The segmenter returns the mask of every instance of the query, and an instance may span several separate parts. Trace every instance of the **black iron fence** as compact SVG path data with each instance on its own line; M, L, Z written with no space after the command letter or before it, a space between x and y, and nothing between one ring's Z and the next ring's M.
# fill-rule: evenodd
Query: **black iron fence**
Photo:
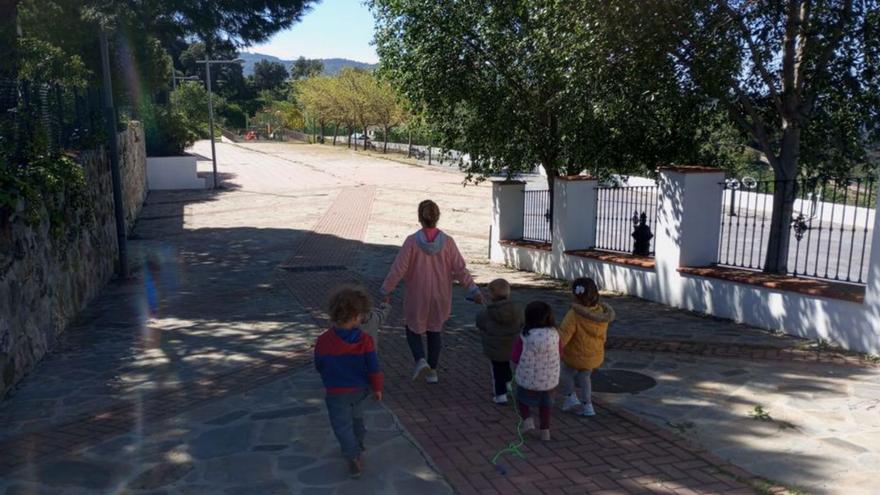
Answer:
M0 79L0 154L20 157L37 153L58 151L64 149L83 149L93 147L105 133L103 121L100 90L73 88L24 80Z
M768 267L792 275L862 284L866 283L877 196L877 185L874 177L837 180L825 179L802 179L789 181L733 179L723 182L724 194L718 261L720 265L761 270ZM772 225L774 204L781 205L782 218L776 227ZM774 193L779 197L774 203Z
M535 242L547 243L551 243L551 222L552 218L551 209L551 200L549 190L530 190L524 192L523 236L523 240Z
M658 204L658 186L599 187L597 193L596 248L600 250L654 256L654 238L653 233L656 223Z

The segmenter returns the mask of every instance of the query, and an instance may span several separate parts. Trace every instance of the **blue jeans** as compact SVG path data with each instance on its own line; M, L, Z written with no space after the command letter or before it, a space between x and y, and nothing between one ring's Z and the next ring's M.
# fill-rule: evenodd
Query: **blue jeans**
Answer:
M335 435L340 444L343 456L350 460L357 459L363 450L365 433L363 414L364 403L370 392L366 390L341 394L327 395L325 400L331 425Z

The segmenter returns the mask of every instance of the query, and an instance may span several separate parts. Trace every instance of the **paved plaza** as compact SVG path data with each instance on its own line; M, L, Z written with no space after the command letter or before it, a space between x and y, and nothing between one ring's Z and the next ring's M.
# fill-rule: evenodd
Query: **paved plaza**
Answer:
M339 283L356 281L376 290L404 238L416 228L415 207L424 198L436 199L442 210L441 227L455 238L480 284L502 275L512 281L517 299L547 299L562 317L567 297L562 283L487 264L492 189L485 185L463 187L463 175L444 167L422 167L336 148L298 144L217 144L222 191L151 192L131 239L133 278L111 283L59 340L50 354L0 405L0 494L367 494L584 493L611 494L775 493L876 494L876 473L880 465L880 369L869 360L838 354L801 341L623 296L607 295L620 319L611 326L605 370L635 371L653 378L657 385L636 394L597 393L597 417L586 419L555 412L551 443L526 440L523 459L502 457L503 473L489 463L494 454L516 439L514 410L492 404L488 368L472 323L478 307L456 292L452 317L445 331L439 386L410 382L411 365L399 313L379 334L379 355L386 374L385 402L371 404L367 413L366 475L358 481L349 480L323 406L323 388L310 360L314 339L327 325L322 309L328 291ZM207 156L210 147L201 141L194 151Z

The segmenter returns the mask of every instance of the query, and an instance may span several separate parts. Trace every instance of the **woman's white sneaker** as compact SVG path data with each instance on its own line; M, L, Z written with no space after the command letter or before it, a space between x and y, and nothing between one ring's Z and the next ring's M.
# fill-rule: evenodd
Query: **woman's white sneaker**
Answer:
M426 382L430 384L435 384L439 383L439 376L437 370L428 368L430 369L429 370L426 374Z
M498 395L493 398L494 403L496 404L503 405L508 403L508 399L506 394L501 394L503 395Z
M590 403L585 403L583 406L583 410L581 414L583 416L587 417L591 417L596 415L596 413L592 404Z
M416 364L413 373L412 380L415 381L417 380L430 370L430 367L427 362L423 357Z

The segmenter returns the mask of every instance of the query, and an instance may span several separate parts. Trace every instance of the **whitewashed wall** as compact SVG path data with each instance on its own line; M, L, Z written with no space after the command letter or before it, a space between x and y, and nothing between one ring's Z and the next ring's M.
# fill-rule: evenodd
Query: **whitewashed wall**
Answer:
M824 339L861 352L880 353L880 247L872 250L864 304L679 273L678 268L686 266L704 266L713 262L717 247L722 197L721 188L706 186L723 178L719 173L661 172L660 206L656 228L656 266L652 269L606 262L565 254L569 250L592 248L594 239L583 233L570 234L573 229L584 229L584 218L595 217L595 199L584 193L590 181L572 181L561 178L556 185L557 202L554 208L554 248L548 251L504 244L502 240L516 239L521 232L523 182L500 182L493 185L494 214L491 258L493 262L566 280L584 276L594 278L603 289L627 294L688 310L712 315L770 330L776 330L811 339ZM880 224L874 214L873 246L880 246Z

